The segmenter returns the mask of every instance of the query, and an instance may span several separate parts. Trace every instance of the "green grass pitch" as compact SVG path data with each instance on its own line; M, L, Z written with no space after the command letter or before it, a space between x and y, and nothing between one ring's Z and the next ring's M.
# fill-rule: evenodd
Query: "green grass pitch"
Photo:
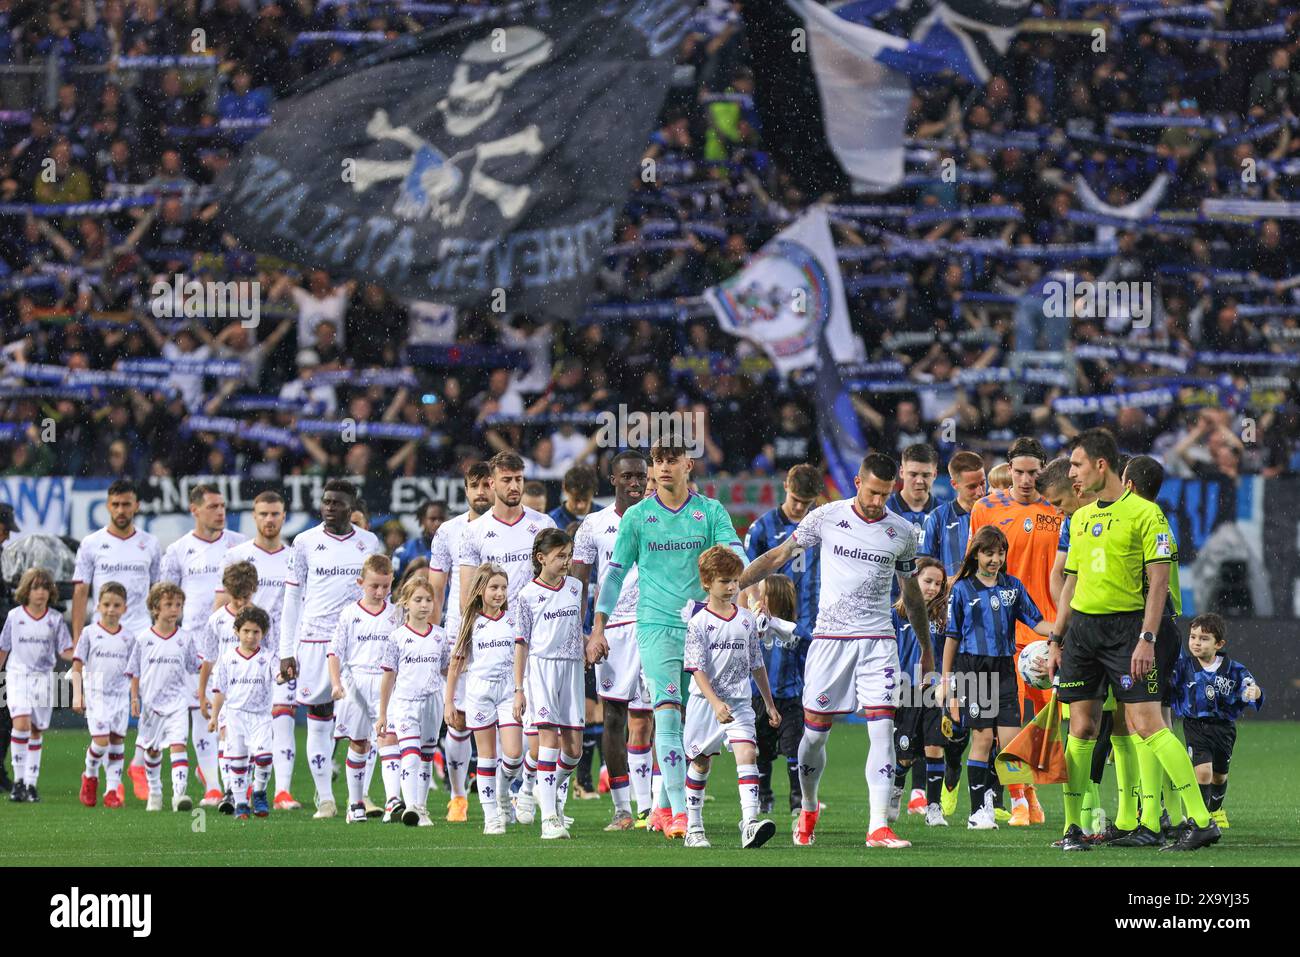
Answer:
M1104 850L1067 856L1047 846L1059 835L1062 810L1060 787L1042 788L1048 825L974 833L964 828L968 802L964 789L950 828L925 828L920 817L904 815L896 830L915 845L900 851L865 849L866 795L863 774L867 739L864 725L836 725L821 795L826 804L813 848L794 848L790 841L783 766L776 773L778 835L764 848L746 852L738 848L738 805L733 762L728 754L716 759L704 818L713 849L690 850L649 831L603 833L612 811L609 800L569 802L574 840L542 843L537 827L515 826L502 837L484 837L477 800L471 795L469 824L444 823L446 791L430 792L435 827L420 829L381 824L347 825L342 820L313 821L309 808L240 823L215 811L147 814L129 792L125 809L83 808L76 798L87 739L81 731L55 731L47 736L40 785L42 803L17 805L0 799L0 866L220 866L439 865L684 866L714 865L809 866L895 865L1068 866L1294 866L1300 863L1300 841L1295 796L1300 790L1300 763L1296 759L1294 722L1250 722L1241 725L1226 804L1231 826L1218 846L1187 855L1163 854L1153 850ZM307 773L300 757L294 791L301 799L311 793ZM1109 811L1114 809L1113 768L1108 768L1103 792ZM344 783L336 779L335 793L343 807ZM170 786L164 764L165 790L170 808ZM376 773L375 794L382 789Z

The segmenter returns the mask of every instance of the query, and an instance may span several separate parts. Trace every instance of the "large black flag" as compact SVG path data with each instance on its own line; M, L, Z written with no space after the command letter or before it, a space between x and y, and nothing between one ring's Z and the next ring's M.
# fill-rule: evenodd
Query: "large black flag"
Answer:
M697 6L689 0L563 0L503 21L456 25L392 44L277 106L270 127L254 140L223 178L222 224L248 248L383 285L398 295L465 305L500 302L504 309L573 317L581 313L596 270L670 81L675 53Z

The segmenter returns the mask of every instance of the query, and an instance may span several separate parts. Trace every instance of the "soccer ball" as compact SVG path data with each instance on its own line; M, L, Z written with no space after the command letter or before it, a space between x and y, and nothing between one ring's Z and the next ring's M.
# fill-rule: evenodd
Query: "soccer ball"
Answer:
M1025 646L1018 655L1017 666L1020 676L1028 686L1042 690L1048 689L1053 685L1047 674L1047 662L1049 655L1049 643L1045 640L1037 640Z

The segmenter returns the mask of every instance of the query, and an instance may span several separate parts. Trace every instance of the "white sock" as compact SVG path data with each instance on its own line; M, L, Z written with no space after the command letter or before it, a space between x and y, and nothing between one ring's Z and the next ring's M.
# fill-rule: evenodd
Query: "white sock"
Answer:
M333 800L332 781L333 717L322 719L309 715L308 719L306 749L309 767L316 789L317 801Z
M760 780L757 764L737 765L738 785L742 815L742 821L747 822L757 819L759 811L759 794Z
M157 759L150 758L146 756L145 768L148 785L148 790L150 795L162 795L161 770L162 757L161 753Z
M295 724L293 710L289 709L286 713L274 714L272 720L272 730L273 748L272 757L277 792L291 792L291 787L295 756Z
M612 797L616 812L631 814L631 794L629 775L615 776L611 775L609 780Z
M819 805L818 798L818 785L826 764L826 744L831 728L829 720L825 725L814 725L805 720L804 731L798 750L798 758L802 777L801 786L802 801L801 806L804 811L816 811Z
M29 736L27 747L27 756L24 781L28 786L34 787L38 782L43 750L41 737L34 733Z
M892 715L885 717L869 717L867 722L870 742L865 770L870 802L870 814L869 833L888 824L888 806L893 783L895 753L893 740L894 723Z
M172 782L172 790L173 796L184 794L187 790L189 767L188 752L171 752L170 757L170 763Z
M147 755L146 750L137 742L135 747L131 764L134 767L146 767Z
M476 769L477 775L477 790L486 823L499 815L499 797L497 764L495 759L479 757L477 761Z
M449 730L444 741L444 753L447 764L450 790L453 797L466 797L467 780L472 751L470 732L458 732Z
M557 768L559 778L557 784L557 805L558 813L563 816L569 793L569 786L571 782L572 775L576 769L581 759L581 754L573 755L567 755L561 752Z
M234 789L232 785L232 772L229 760L225 755L224 748L224 744L218 743L218 757L217 762L220 775L220 785L219 790L222 789L229 791L234 795Z
M349 806L363 802L367 756L349 748L346 753L346 774Z
M92 778L97 778L99 769L105 753L104 751L99 750L97 745L92 741L87 750L85 762L85 777Z
M372 745L366 759L366 765L364 773L363 786L363 799L368 801L371 791L371 786L376 768L380 762L380 753L378 749ZM387 793L387 787L385 789Z
M537 762L537 778L536 791L543 820L558 816L558 769L559 749L541 747L539 751Z
M519 776L522 771L522 757L511 758L504 755L498 762L498 769L500 792L500 800L508 804L511 800L511 789L515 778Z
M703 830L702 812L707 782L711 769L702 771L692 762L687 767L685 786L686 790L686 806L688 821L688 828L692 830Z
M121 785L124 759L124 744L120 742L114 743L110 741L108 748L105 768L106 774L106 785L109 790L115 791Z
M658 808L662 794L663 784L662 777L656 761L652 763L651 787L651 809Z
M537 763L529 751L525 750L523 757L523 777L520 792L520 796L533 796L537 781Z
M380 763L386 803L402 794L401 787L402 768L401 749L397 744L382 746L378 752L378 759Z
M403 741L398 749L400 767L399 776L399 786L403 803L409 808L420 806L419 790L421 767L421 754L418 738L411 738ZM387 768L387 760L385 760L385 772Z
M232 756L227 758L225 766L229 776L226 780L237 807L247 804L247 784L248 758L243 756Z
M642 746L628 746L627 750L630 788L639 814L652 809L652 762L650 744Z
M433 777L434 771L433 766L435 745L432 742L422 745L420 757L419 782L416 795L418 808L427 808L427 795L433 784Z
M266 793L272 768L272 754L264 752L255 756L254 760L253 783L253 793Z
M206 791L219 790L220 786L218 779L218 755L219 745L218 732L210 732L207 728L207 721L196 707L190 710L191 726L191 735L199 771Z

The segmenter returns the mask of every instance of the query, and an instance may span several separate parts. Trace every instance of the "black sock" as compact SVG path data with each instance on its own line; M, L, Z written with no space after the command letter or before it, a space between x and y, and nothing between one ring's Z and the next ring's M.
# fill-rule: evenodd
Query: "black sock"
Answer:
M928 805L936 805L940 803L941 797L941 790L945 774L945 765L941 760L927 759L925 766L925 791Z
M949 790L954 790L958 785L960 780L962 767L962 756L964 752L964 744L953 744L945 745L944 754L945 767L944 786Z
M789 757L787 761L788 774L790 786L790 801L792 810L801 806L802 797L800 777L797 757Z
M1221 810L1228 786L1228 782L1226 781L1221 784L1216 784L1212 783L1209 787L1209 797L1206 801L1207 809L1212 812Z
M1098 737L1093 751L1090 778L1094 783L1099 784L1103 781L1105 768L1111 749L1111 737L1113 726L1113 712L1103 712L1099 725Z
M603 725L586 725L583 734L581 756L577 770L578 781L585 787L590 788L592 781L592 768L595 751L603 731Z
M764 761L760 760L757 765L759 773L759 789L760 797L770 797L772 793L772 765L771 761Z
M1199 788L1203 800L1208 810L1214 810L1211 806L1213 800L1212 795L1212 784L1200 784Z
M907 765L896 764L894 774L894 786L901 789L905 786L908 774L911 769L911 764Z
M988 769L985 762L970 760L967 764L967 774L972 814L984 807L987 785Z

